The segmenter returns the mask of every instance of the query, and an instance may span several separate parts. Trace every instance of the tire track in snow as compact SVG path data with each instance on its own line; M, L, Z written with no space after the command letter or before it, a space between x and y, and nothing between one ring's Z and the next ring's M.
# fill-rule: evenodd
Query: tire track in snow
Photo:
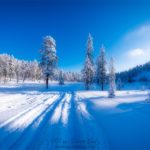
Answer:
M59 99L53 106L46 114L43 119L36 131L32 139L26 148L26 149L30 150L37 149L45 149L45 147L49 147L50 143L50 140L52 136L55 136L52 134L54 130L53 130L55 125L57 124L51 124L51 119L55 111L61 102L64 97L66 97L66 93L63 93L61 97Z
M50 111L57 101L59 101L60 94L58 98L58 95L55 95L49 102L48 101L46 105L43 109L42 113L41 113L34 119L30 125L26 128L25 129L16 140L11 146L11 147L9 148L13 150L14 148L14 147L18 149L26 149L27 145L29 144L32 139L34 135L37 131L38 130L38 126L40 126L40 124L48 112ZM21 145L19 144L23 141L25 142L21 144Z
M67 124L65 124L62 122L58 125L60 132L59 130L59 135L55 135L55 139L58 140L60 139L57 144L57 141L53 143L52 147L46 147L52 150L59 149L85 149L85 145L84 145L81 143L80 142L86 138L82 128L83 128L84 125L82 121L81 122L81 117L82 116L78 115L77 107L74 97L75 99L75 93L73 92L71 92L71 96L69 101L69 105L67 107L67 117L68 119ZM64 143L62 142L65 141ZM61 124L61 128L60 126Z
M44 149L56 150L55 144L61 139L59 138L65 137L64 131L65 132L68 125L68 120L70 107L70 103L72 95L70 92L66 92L64 97L63 97L61 101L54 111L52 116L51 117L50 122L50 126L47 130L45 137L45 141L44 139L43 142L39 149L44 150L42 149L46 150Z
M71 95L72 94L66 93L65 97L61 100L61 102L57 108L55 110L53 115L51 119L51 123L53 124L58 123L59 120L61 119L61 120L64 125L67 124L68 120L68 110L70 106L69 107L70 103Z
M11 123L19 118L24 115L28 112L37 107L37 106L42 104L44 102L37 103L36 99L37 100L39 99L43 98L41 99L46 98L46 96L42 96L38 97L36 95L33 99L33 97L28 100L34 100L33 105L26 109L20 112L18 112L20 113L16 115L7 120L1 124L0 125L0 129L3 128Z
M68 94L68 98L67 96L65 103L64 102L64 106L62 110L61 120L64 126L66 126L68 122L69 113L70 107L71 109L70 103L70 99L71 101L72 94Z
M27 95L17 94L12 95L12 94L7 95L9 96L5 96L1 97L0 95L1 100L0 101L0 105L4 107L0 107L0 113L3 112L4 112L8 111L10 107L14 106L14 101L15 103L15 107L22 104L21 102L23 102L19 100L22 99L26 99Z
M96 149L108 149L107 144L103 144L105 143L105 137L101 136L102 133L99 125L92 115L91 115L87 109L87 105L81 101L76 100L75 95L72 91L71 95L70 93L62 93L60 97L51 105L49 103L44 106L42 111L39 113L41 107L40 106L38 110L36 107L32 109L28 112L23 115L13 120L12 122L16 122L16 124L20 123L20 122L19 118L23 121L21 118L24 116L30 119L25 119L25 122L28 121L28 124L25 124L23 129L21 129L21 130L17 128L12 132L11 130L8 137L4 138L2 142L0 140L0 148L10 149L14 150L15 149L22 149L20 150L27 149L48 149L52 150L53 149L55 150L55 147L51 147L51 138L56 137L62 137L63 139L74 140L87 140L87 138L91 139L96 137L101 139L100 140L99 147ZM82 148L87 147L86 149L90 149L87 144L86 146L84 144ZM5 142L6 140L10 141L6 147ZM43 105L43 102L47 102L46 98L45 100L42 100L41 105ZM8 125L12 124L11 121ZM30 113L28 117L27 114ZM31 112L32 110L33 114ZM31 118L33 117L34 119Z
M32 124L32 122L36 116L40 115L41 112L42 114L41 110L41 108L43 112L43 108L44 110L45 108L46 107L48 107L47 101L49 101L50 102L52 98L54 98L55 95L51 95L51 97L46 97L48 96L42 97L44 98L40 104L37 104L37 105L30 108L22 114L16 117L5 126L5 128L0 129L0 131L4 131L4 134L1 135L4 135L0 137L0 147L2 147L2 145L6 146L8 146L8 141L7 145L3 144L3 142L3 141L7 140L10 141L10 142L14 141L14 140L18 135L16 134L20 134L31 122ZM13 126L12 130L9 130L9 126ZM12 137L14 136L13 140L10 140L11 135ZM45 106L44 108L44 105L43 107L44 104Z

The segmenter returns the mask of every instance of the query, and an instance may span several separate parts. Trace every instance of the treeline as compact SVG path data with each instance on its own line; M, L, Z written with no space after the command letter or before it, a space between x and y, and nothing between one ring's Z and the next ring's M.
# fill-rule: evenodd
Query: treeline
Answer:
M0 82L4 82L5 83L12 80L16 80L17 84L20 81L24 82L24 81L28 79L29 80L35 81L36 79L37 81L41 80L42 74L41 70L39 66L39 64L36 60L32 61L28 61L16 59L13 55L3 54L1 54L0 57Z
M44 78L41 67L38 61L36 60L32 61L20 60L16 58L12 55L5 54L1 54L0 57L0 83L6 83L15 79L16 83L21 82L25 82L26 80L35 81L39 81L44 80ZM71 82L77 81L81 81L81 76L79 73L69 72L62 72L63 80L66 81L73 81ZM54 75L51 78L51 80L58 80L59 82L60 76L60 71L59 69L55 69Z
M142 65L139 65L127 71L124 71L116 74L116 79L119 80L123 80L121 81L125 83L140 82L150 82L150 62L148 62Z
M111 59L106 61L105 50L104 46L102 46L96 60L93 57L94 48L93 47L93 39L90 33L87 42L85 62L81 73L69 72L64 72L59 68L57 66L58 62L58 58L56 54L56 44L55 40L51 36L47 36L43 38L42 47L40 51L41 56L39 62L36 60L32 61L28 61L16 59L13 55L3 54L0 55L0 82L5 83L12 80L16 80L16 83L20 82L24 82L27 80L38 81L45 80L48 89L48 81L51 80L59 81L60 85L64 83L64 81L80 82L80 81L84 82L87 90L90 89L91 85L97 83L98 86L100 86L101 90L104 90L105 85L109 85L110 91L115 91L116 87L119 91L124 83L140 81L145 82L150 81L150 62L143 65L140 65L130 70L119 73L115 73L114 63L113 58L109 58Z

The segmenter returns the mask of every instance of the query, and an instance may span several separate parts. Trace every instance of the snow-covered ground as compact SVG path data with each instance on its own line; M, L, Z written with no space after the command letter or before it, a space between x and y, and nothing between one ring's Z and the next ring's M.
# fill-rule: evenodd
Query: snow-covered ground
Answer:
M108 98L108 93L99 91L84 91L81 83L77 84L73 83L62 86L57 86L55 82L47 92L41 84L33 84L28 83L28 84L11 85L7 86L6 85L0 86L0 150L8 150L6 149L19 150L27 149L35 150L39 149L44 150L71 149L75 149L114 150L150 150L150 102L145 101L148 91L133 90L127 91L120 91L116 92L116 97L112 99Z

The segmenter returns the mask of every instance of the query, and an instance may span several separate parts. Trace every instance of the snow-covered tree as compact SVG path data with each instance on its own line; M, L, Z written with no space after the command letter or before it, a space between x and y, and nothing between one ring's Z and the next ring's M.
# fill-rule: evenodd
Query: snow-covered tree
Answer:
M89 90L89 89L93 82L94 70L93 64L91 62L88 56L87 55L86 59L83 71L83 81L84 79L86 89Z
M15 70L14 61L14 56L12 56L14 55L10 56L8 61L9 69L8 67L9 71L9 74L10 82L13 77L15 73L14 68Z
M28 77L29 77L30 73L30 69L29 62L25 61L22 61L21 64L21 69L20 67L21 71L21 75L23 84Z
M93 57L93 49L94 51L93 44L93 38L89 32L89 34L87 42L87 52L86 50L87 55L90 60L92 64L94 64Z
M0 81L4 81L5 84L7 80L16 79L17 84L21 78L23 82L27 79L30 80L40 80L42 75L41 74L42 72L40 66L39 68L39 64L36 60L34 61L29 61L21 60L14 58L14 56L6 54L1 54L0 57Z
M0 57L0 68L1 74L4 82L5 84L9 75L9 62L8 64L9 60L9 55L5 54L2 54Z
M103 44L100 50L100 55L98 57L96 67L96 80L98 85L101 86L101 90L104 90L104 85L106 81L106 61L105 54L105 50L103 46Z
M21 73L21 68L20 70L21 66L21 61L20 61L16 59L15 61L15 65L14 69L16 77L16 82L18 83L19 82L19 78Z
M50 77L52 80L54 73L57 63L56 48L56 43L54 39L50 36L45 36L47 37L44 37L42 50L40 51L41 53L41 60L40 65L42 69L43 74L46 82L46 88L48 88L48 82Z
M39 74L38 76L39 72L39 62L38 64L37 60L33 60L35 61L30 62L30 67L29 65L30 72L32 72L30 75L30 77L33 81L38 80L39 76L38 78Z
M61 70L59 73L59 85L64 85L64 79L63 72Z
M109 68L109 97L111 98L115 97L116 84L115 83L115 73L114 62L113 58L110 59Z
M69 72L64 72L63 74L64 76L64 80L67 81L74 81L72 82L76 81L75 82L83 80L82 79L81 75L82 77L81 73Z
M86 58L83 70L82 69L83 77L83 81L84 79L86 89L88 90L93 82L94 74L95 73L93 59L93 39L91 35L92 34L89 34L87 42L87 45Z
M40 81L42 77L42 71L39 65L39 62L36 70L35 79L40 82Z

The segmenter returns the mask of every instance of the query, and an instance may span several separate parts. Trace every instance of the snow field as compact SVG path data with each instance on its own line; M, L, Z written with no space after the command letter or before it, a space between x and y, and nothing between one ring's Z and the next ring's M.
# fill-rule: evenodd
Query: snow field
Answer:
M24 88L19 87L17 92L12 86L12 91L5 89L5 92L0 92L0 150L14 149L21 150L25 149L34 150L40 149L43 150L48 149L52 150L59 149L81 149L94 149L98 150L100 149L105 150L112 149L117 150L124 149L122 150L131 149L148 150L150 147L149 141L150 137L150 132L149 128L150 124L150 104L146 102L148 91L140 91L136 90L128 91L116 91L116 98L108 98L108 93L99 91L56 91L58 92L44 91L29 89L29 91L25 91Z

